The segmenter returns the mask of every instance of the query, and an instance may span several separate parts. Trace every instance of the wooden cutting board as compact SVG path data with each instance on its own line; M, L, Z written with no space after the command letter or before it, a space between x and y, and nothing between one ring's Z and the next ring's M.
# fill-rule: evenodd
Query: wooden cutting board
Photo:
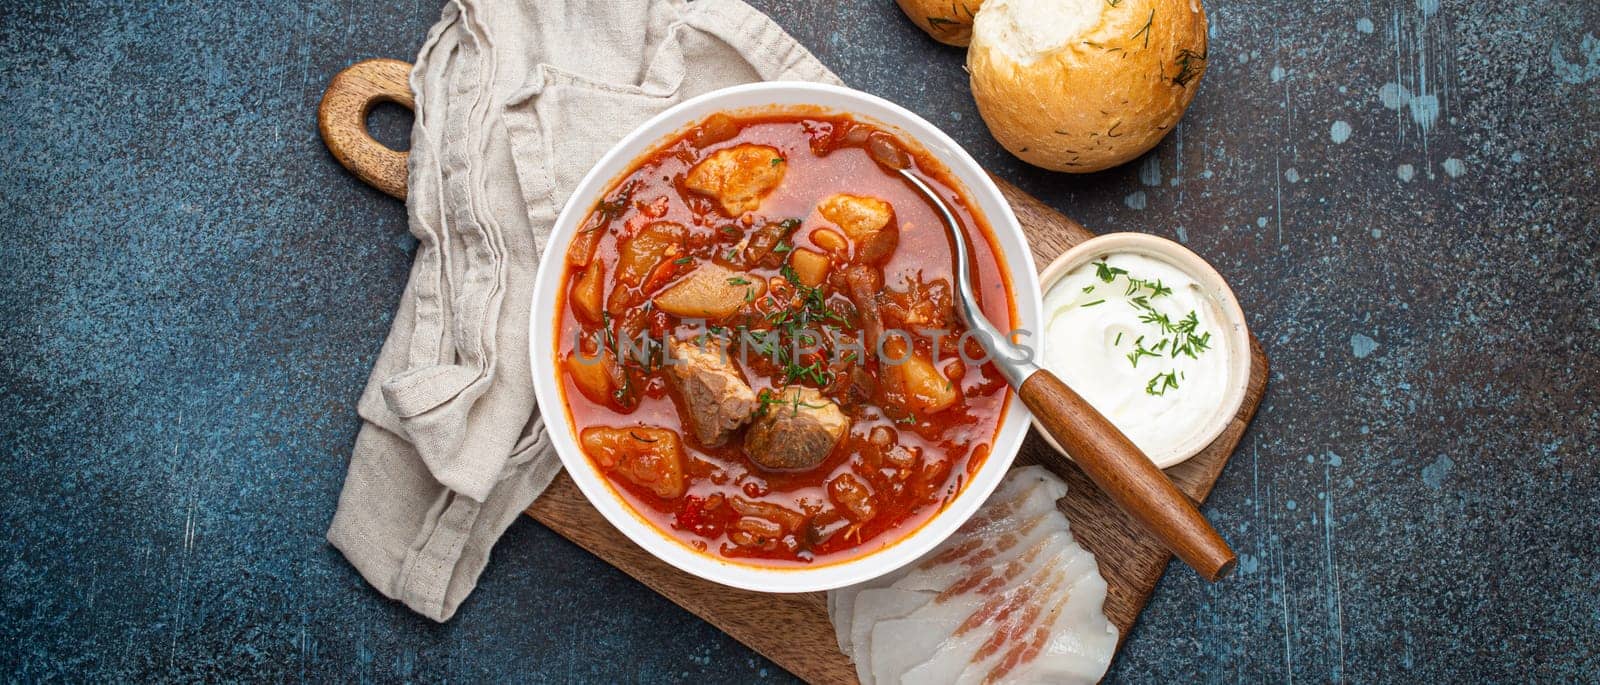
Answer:
M639 548L608 523L563 472L526 512L532 517L811 683L855 683L854 667L837 648L823 593L774 595L732 589L679 572ZM1126 637L1166 567L1170 554L1121 512L1080 471L1033 432L1025 442L1016 464L1044 463L1067 481L1070 493L1058 502L1080 543L1095 554L1109 591L1103 611ZM366 115L378 101L412 106L407 79L411 65L395 60L370 60L356 64L333 77L319 111L319 130L333 155L361 179L395 197L404 198L406 179L405 154L384 148L365 132ZM1267 380L1268 362L1257 340L1251 337L1252 369L1244 403L1229 427L1201 454L1165 471L1183 491L1200 502L1208 495L1261 401ZM1029 238L1037 265L1046 265L1065 250L1093 236L1087 229L1001 179L994 179L1014 209ZM1193 572L1180 565L1178 573Z

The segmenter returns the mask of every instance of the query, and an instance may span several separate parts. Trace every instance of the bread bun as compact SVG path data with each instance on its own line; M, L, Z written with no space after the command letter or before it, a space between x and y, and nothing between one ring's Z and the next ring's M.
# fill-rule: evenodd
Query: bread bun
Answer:
M1079 173L1102 170L1132 160L1156 145L1175 126L1195 94L1207 63L1206 19L1199 0L987 0L976 18L967 62L972 90L980 112L993 135L1006 149L1027 162L1048 169Z
M970 40L975 16L984 0L896 0L900 7L915 24L936 40L947 45L966 47Z

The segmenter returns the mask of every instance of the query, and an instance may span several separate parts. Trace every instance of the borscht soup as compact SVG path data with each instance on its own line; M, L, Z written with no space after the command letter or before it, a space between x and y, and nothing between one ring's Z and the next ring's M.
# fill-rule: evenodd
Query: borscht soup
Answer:
M566 251L555 360L574 433L587 459L636 514L684 545L716 558L769 567L829 564L852 559L900 541L953 501L990 453L1009 401L1008 385L954 313L953 250L936 213L902 178L873 161L872 148L888 143L910 152L912 166L951 205L973 248L973 285L985 314L1003 330L1016 320L1007 274L990 230L951 174L911 140L871 123L843 115L794 108L753 113L715 113L669 138L633 163L593 205Z

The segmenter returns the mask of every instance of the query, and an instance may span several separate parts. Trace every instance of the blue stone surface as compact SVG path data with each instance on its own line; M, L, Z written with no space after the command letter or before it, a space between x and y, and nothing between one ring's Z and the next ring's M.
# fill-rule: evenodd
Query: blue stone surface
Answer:
M989 137L969 95L960 50L935 45L886 2L757 2L852 85L904 104L944 128L992 169L1097 231L1139 230L1182 240L1229 277L1274 365L1270 388L1253 425L1204 509L1242 555L1238 576L1211 586L1173 565L1112 669L1108 681L1575 681L1600 674L1600 417L1600 7L1591 1L1491 4L1462 0L1341 3L1210 1L1210 66L1187 118L1156 150L1125 167L1085 177L1044 172L1015 161ZM329 77L358 58L414 56L439 4L335 1L192 3L84 1L0 5L0 499L5 505L0 670L9 681L191 679L640 682L790 680L784 671L527 518L513 525L455 621L439 626L377 596L324 540L358 422L353 406L389 324L412 254L401 205L349 177L318 140L313 110ZM382 109L373 116L382 139L404 141L407 115Z

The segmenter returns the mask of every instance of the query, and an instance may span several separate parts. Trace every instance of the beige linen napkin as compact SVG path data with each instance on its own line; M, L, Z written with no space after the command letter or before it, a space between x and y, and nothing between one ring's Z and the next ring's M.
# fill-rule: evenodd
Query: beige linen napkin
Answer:
M428 36L410 79L417 101L410 156L408 214L419 247L402 301L358 408L363 421L328 538L378 591L437 621L448 620L474 586L494 542L561 469L533 400L528 349L529 306L536 265L555 218L575 184L611 145L644 120L679 101L717 88L759 80L839 81L773 21L738 0L585 2L575 1L452 0Z

